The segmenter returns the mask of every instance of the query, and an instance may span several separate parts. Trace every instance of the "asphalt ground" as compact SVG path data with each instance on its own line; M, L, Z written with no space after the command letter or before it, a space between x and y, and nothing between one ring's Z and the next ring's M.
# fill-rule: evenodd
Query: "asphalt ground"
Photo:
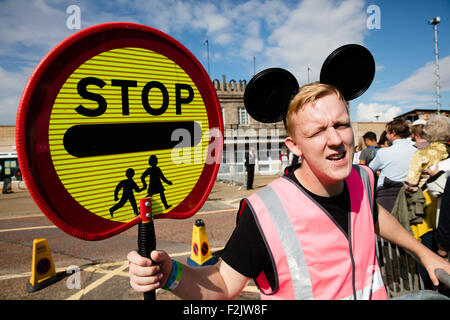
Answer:
M77 239L60 230L48 220L34 202L26 188L16 185L13 193L0 195L0 300L143 300L142 294L133 291L129 285L127 253L137 248L137 225L113 237L99 241L88 241ZM255 176L254 190L248 190L244 187L217 181L214 186L207 200L199 212L191 218L181 220L169 219L155 219L155 229L158 249L165 250L174 258L184 263L191 253L192 228L197 218L204 221L210 247L213 253L221 250L225 245L235 226L236 213L240 200L272 181L277 176ZM40 290L31 293L27 291L27 284L30 280L32 268L32 251L33 239L44 238L48 241L57 274L54 283ZM236 300L258 300L260 295L252 280ZM167 290L157 290L156 300L174 300L179 299ZM81 271L77 274L71 272L70 266Z

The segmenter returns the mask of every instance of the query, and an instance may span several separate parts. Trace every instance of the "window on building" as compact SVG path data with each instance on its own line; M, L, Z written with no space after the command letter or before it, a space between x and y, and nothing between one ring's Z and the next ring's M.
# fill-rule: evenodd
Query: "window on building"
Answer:
M241 143L236 143L235 146L235 162L238 163L242 163L245 161L245 157L246 151L245 144Z
M238 107L238 124L243 125L248 125L249 123L249 116L247 112L244 107Z
M269 157L269 151L271 151L267 149L267 145L263 145L258 148L258 160L261 161L265 161L270 160Z

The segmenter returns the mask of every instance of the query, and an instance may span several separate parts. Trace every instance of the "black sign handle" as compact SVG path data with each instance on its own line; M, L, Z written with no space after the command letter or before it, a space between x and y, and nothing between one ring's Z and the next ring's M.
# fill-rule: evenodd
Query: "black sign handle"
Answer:
M154 222L153 218L151 214L151 198L140 199L140 213L141 221L138 226L138 252L142 257L150 258L150 253L156 249L156 238L155 231ZM144 294L144 300L156 300L156 292L155 290L146 292Z

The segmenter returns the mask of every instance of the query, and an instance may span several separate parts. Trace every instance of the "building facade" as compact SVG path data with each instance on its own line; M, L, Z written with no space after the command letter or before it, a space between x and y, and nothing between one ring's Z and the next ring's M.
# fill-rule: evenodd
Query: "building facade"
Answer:
M221 168L222 173L235 174L237 178L240 174L245 172L244 163L245 155L252 147L255 151L257 156L257 162L255 166L255 174L276 174L281 172L282 168L282 164L280 160L280 155L289 153L284 143L286 136L286 132L282 122L267 124L259 122L250 117L244 106L244 94L247 83L244 79L239 81L233 80L227 81L224 74L221 81L215 79L213 83L217 93L222 111L224 126L224 147Z
M245 173L244 161L246 153L252 148L256 151L257 161L255 168L255 174L280 174L286 164L281 161L286 154L289 160L293 157L285 145L286 131L282 121L271 124L261 123L250 117L244 106L244 94L247 83L245 80L229 80L223 75L221 80L215 78L213 84L218 96L222 113L224 125L224 147L222 161L219 174L231 176L236 182L244 183ZM5 125L0 127L0 182L6 173L14 170L18 165L15 144L15 125ZM368 131L375 132L378 139L385 127L386 122L352 122L356 146L360 138ZM420 118L426 120L437 111L425 109L416 109L395 118L402 118L411 122ZM441 110L441 114L450 117L450 110Z
M415 109L408 112L398 116L393 119L403 119L407 121L413 122L416 120L420 119L427 120L433 115L436 113L436 110L424 109ZM448 117L450 117L450 110L444 110L440 109L440 115Z
M285 166L280 159L282 155L287 155L289 162L293 157L284 142L287 135L282 121L272 124L267 124L259 122L250 117L246 111L244 105L244 94L246 85L246 81L241 80L239 81L231 80L227 82L225 75L223 75L221 81L216 78L213 82L220 103L223 117L225 141L221 169L222 174L233 174L238 181L241 174L245 172L244 163L244 155L252 146L255 150L257 155L257 163L255 170L257 174L280 174ZM368 131L375 132L378 139L385 128L386 122L352 122L352 127L355 138L355 146L360 138Z

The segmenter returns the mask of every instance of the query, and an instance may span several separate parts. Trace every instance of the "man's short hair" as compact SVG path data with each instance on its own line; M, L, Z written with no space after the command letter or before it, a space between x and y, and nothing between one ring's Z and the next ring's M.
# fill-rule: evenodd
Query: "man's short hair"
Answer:
M410 133L422 138L424 138L424 133L423 128L424 130L424 125L422 124L415 124L417 125L413 125L410 129Z
M292 119L293 115L299 111L308 103L314 104L317 100L321 98L331 94L335 94L344 104L348 113L349 113L349 105L340 91L334 86L317 82L312 82L314 83L307 84L300 87L298 93L294 96L289 105L286 117L284 120L284 124L287 132L289 136L293 136L292 125Z
M363 136L363 139L368 139L366 140L375 141L376 143L377 139L376 134L374 132L368 131L370 132L366 132Z
M406 138L410 136L410 130L408 125L406 121L402 119L396 119L386 124L386 130L390 133L394 133L400 137L402 138Z
M386 130L385 130L381 133L380 138L378 142L378 145L382 146L387 142L389 145L390 143L386 136Z

